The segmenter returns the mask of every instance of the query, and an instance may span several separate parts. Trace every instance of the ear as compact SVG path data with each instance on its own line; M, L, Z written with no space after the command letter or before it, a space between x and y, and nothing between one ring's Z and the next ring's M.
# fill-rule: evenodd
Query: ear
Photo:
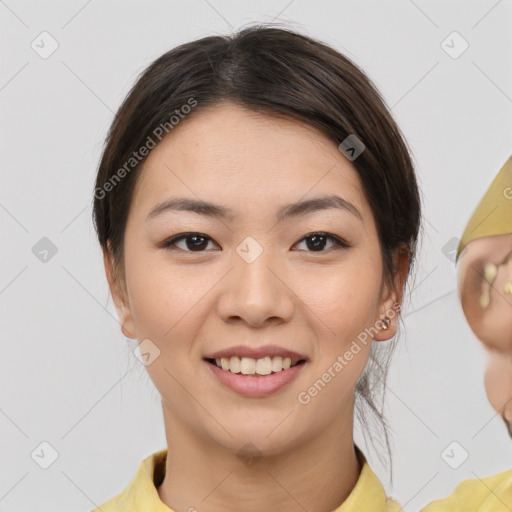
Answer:
M110 242L108 242L109 249L104 249L103 252L104 263L106 275L110 290L116 309L122 332L126 338L136 339L132 315L129 305L127 294L123 289L123 284L120 280L115 271L114 258L110 249Z
M375 341L385 341L391 338L396 334L399 315L402 306L403 292L410 264L410 253L408 248L404 244L396 249L393 254L393 261L395 273L392 285L383 282L378 316L375 320L374 324L378 330L377 334L373 337ZM382 328L386 325L382 321L386 316L391 320L387 329Z

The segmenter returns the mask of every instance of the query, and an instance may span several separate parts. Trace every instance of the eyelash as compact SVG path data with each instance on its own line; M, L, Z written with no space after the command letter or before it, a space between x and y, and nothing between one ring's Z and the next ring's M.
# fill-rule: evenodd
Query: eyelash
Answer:
M178 250L183 252L194 253L207 252L205 251L194 251L186 250L175 247L175 244L180 241L195 236L199 236L212 241L212 239L206 235L196 232L188 232L170 238L160 244L161 247L170 250ZM315 236L321 236L332 241L335 245L330 248L336 250L343 249L347 249L351 247L351 245L333 234L326 232L313 232L306 235L297 242L298 243ZM305 251L312 253L324 253L330 251L328 250L316 251Z

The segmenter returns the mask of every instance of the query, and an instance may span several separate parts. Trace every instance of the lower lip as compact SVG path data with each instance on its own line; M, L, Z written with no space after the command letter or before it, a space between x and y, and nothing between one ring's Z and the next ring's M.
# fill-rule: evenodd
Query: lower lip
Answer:
M306 364L305 362L301 363L282 371L270 374L266 376L255 376L251 375L235 374L227 370L223 370L215 365L205 361L219 381L236 393L246 396L253 397L260 397L269 396L275 393L281 389L295 378Z

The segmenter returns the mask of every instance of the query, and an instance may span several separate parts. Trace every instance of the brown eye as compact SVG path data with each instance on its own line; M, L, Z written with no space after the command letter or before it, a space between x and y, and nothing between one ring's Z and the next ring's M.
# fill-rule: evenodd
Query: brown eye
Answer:
M212 238L200 233L185 233L177 235L162 243L162 247L171 250L181 250L185 252L205 252L209 242L213 242ZM350 245L332 234L323 232L318 232L307 235L298 242L306 241L306 248L307 252L328 252L325 249L327 244L327 249L333 249L349 248ZM181 247L177 246L180 242L185 242ZM332 245L328 246L329 242Z
M335 249L342 248L347 248L351 246L337 237L329 233L321 232L309 234L299 241L306 241L306 246L309 252L328 252L324 250L327 242L331 242L332 244L330 248L334 247Z
M173 237L162 244L162 246L171 250L177 249L182 250L186 252L203 252L206 248L209 241L213 241L209 237L200 233L186 233ZM184 247L178 247L177 244L182 241L185 241Z

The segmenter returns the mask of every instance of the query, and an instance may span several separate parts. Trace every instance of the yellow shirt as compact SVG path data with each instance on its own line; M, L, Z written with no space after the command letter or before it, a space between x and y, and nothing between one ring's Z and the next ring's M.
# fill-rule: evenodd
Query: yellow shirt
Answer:
M448 498L433 501L419 512L510 512L512 508L512 469L490 477L470 479L460 483ZM156 488L163 480L167 454L167 448L150 455L140 463L135 475L125 490L99 507L91 512L175 512L161 501ZM356 446L356 451L363 464L359 478L348 498L334 512L401 512L402 508L396 500L387 497L380 481L370 467L361 451Z
M490 477L469 479L462 482L458 485L450 496L444 499L440 499L432 502L422 509L420 512L508 512L512 511L512 470L508 470Z
M99 507L91 512L175 512L161 501L156 489L164 479L167 449L163 449L144 459L140 464L135 475L125 490ZM354 488L343 504L338 507L334 512L398 512L402 510L398 502L386 496L384 489L380 481L367 463L366 459L356 445L356 451L363 464L359 478Z

